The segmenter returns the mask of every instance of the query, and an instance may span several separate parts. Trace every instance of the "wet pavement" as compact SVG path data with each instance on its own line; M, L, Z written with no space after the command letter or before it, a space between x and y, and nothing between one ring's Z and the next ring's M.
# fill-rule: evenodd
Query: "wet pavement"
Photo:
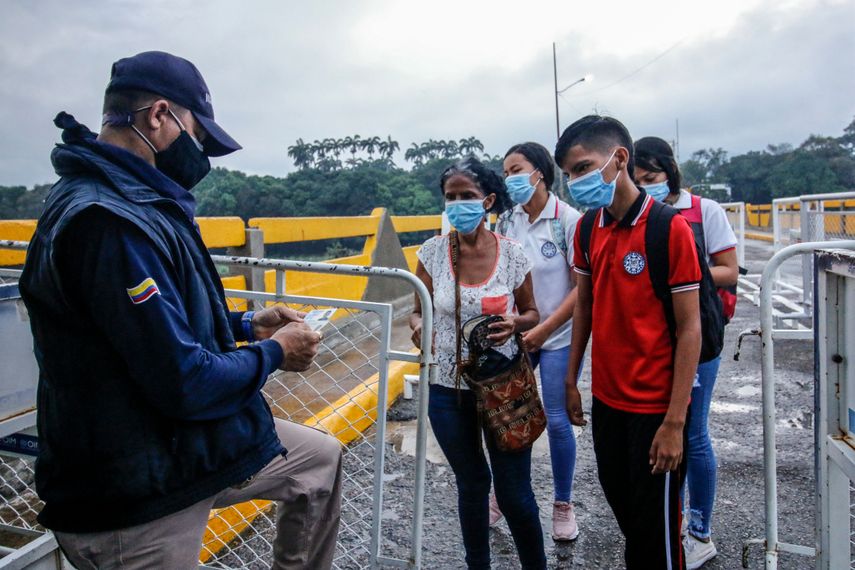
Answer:
M759 309L742 296L734 319L727 328L727 336L710 416L710 428L719 463L717 500L714 513L713 538L719 554L702 568L712 570L741 568L744 543L764 536L764 521L760 371L760 345L758 337L745 338L739 362L732 360L737 336L742 330L759 326ZM779 528L781 540L812 546L814 529L813 426L813 346L811 341L777 341L776 348ZM551 469L545 435L536 444L533 462L533 484L540 509L550 568L623 568L623 539L598 483L589 425L577 433L577 461L573 495L581 535L574 543L556 543L549 537L552 493ZM384 526L384 553L403 557L409 541L408 521L411 516L415 402L401 400L391 411L387 445L387 471L393 479L385 487L386 519L396 523ZM463 553L456 507L456 490L453 476L434 441L429 444L424 541L424 568L464 568ZM519 568L515 549L505 522L491 532L493 567L499 569ZM772 253L770 245L749 243L749 272L758 274ZM797 569L812 567L813 559L782 553L778 568ZM748 568L763 568L763 549L755 543L748 549ZM587 415L590 411L590 369L587 363L580 386ZM786 276L797 282L797 266Z
M739 362L732 360L739 332L759 326L759 310L751 301L751 286L743 285L735 319L727 328L725 347L710 414L710 428L719 465L718 488L712 535L719 554L702 568L713 570L741 568L744 543L764 536L760 359L759 337L746 337ZM809 341L777 341L776 346L778 472L780 540L811 546L814 532L813 423L813 344ZM544 530L549 568L567 569L623 568L623 540L597 480L590 428L577 430L577 463L573 494L581 534L574 543L554 543L550 537L552 486L547 440L544 435L534 446L532 479ZM383 556L406 560L410 550L413 500L416 400L399 400L388 413L381 551ZM423 559L423 568L465 568L456 504L456 489L453 475L431 434L428 442ZM372 449L368 444L349 448L345 456L345 468L352 480L348 482L349 506L343 514L343 527L352 530L341 533L336 568L358 569L368 567L368 536L360 522L371 519ZM256 568L269 567L270 545L275 531L270 514L253 522L255 533L248 533L230 554L219 559L218 566ZM519 568L516 551L505 522L491 532L493 568L502 570ZM748 242L749 273L757 275L773 253L771 244ZM813 559L781 554L779 569L800 569L813 567ZM763 568L763 549L756 543L748 549L748 568ZM587 414L590 410L590 366L587 362L580 385ZM793 262L785 268L784 277L791 284L800 285L800 266Z

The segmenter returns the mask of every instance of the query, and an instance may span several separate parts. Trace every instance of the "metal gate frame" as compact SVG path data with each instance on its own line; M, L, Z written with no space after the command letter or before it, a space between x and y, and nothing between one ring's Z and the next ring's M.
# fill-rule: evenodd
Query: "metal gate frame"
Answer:
M378 372L377 430L375 438L374 477L370 555L370 568L383 566L416 569L421 569L423 531L427 433L427 414L430 382L435 378L436 366L432 353L433 307L429 291L422 281L413 274L403 269L225 256L211 256L214 263L233 266L244 266L276 270L276 293L236 290L226 290L227 296L244 298L262 302L283 302L324 305L373 312L381 318L380 366ZM419 363L419 402L417 420L413 514L409 560L403 560L384 557L381 551L383 480L385 457L386 410L388 397L388 364L390 360ZM338 274L357 277L380 276L405 281L414 288L422 307L423 331L419 354L390 350L392 313L392 304L301 296L290 296L285 293L285 270L300 272ZM34 552L44 556L47 548L50 553L59 552L52 532L46 532L40 539L3 558L0 567L18 567L31 561ZM0 249L28 249L28 242L0 239ZM9 271L10 276L18 276L20 271Z
M817 570L831 570L851 566L851 499L843 502L842 497L849 497L852 483L855 479L855 379L855 369L850 360L855 349L855 256L850 252L836 252L832 251L817 252L814 259L816 291L815 327L816 331L815 425L816 465L817 555L816 566Z
M778 533L777 472L775 389L774 366L774 339L813 339L815 334L815 330L774 329L772 294L776 274L782 263L793 256L807 254L824 248L845 249L855 249L855 240L835 242L810 242L791 245L778 251L765 266L760 280L760 331L747 331L743 334L760 334L762 346L761 351L762 405L763 419L765 530L765 541L755 540L747 541L743 551L743 565L747 567L747 544L760 542L764 544L766 570L776 570L779 551L814 557L817 548L781 542Z
M730 219L730 212L736 214L736 222L735 224L729 219L732 228L737 237L737 261L739 266L745 267L745 237L746 215L746 206L745 202L729 202L720 204Z
M426 463L427 415L430 381L435 378L436 367L432 353L433 308L429 291L422 281L412 273L401 269L227 256L211 256L215 264L276 270L275 293L258 292L239 290L226 290L226 296L244 298L256 301L313 304L375 312L381 319L381 337L375 446L370 561L371 569L382 566L416 569L421 568ZM388 363L392 360L419 363L419 403L417 421L413 515L409 560L403 560L383 557L381 545L385 451L386 414L388 394ZM388 303L382 303L286 295L285 270L290 271L348 275L357 277L380 276L402 280L414 287L422 306L423 331L419 354L391 350L390 343L391 338L392 306Z

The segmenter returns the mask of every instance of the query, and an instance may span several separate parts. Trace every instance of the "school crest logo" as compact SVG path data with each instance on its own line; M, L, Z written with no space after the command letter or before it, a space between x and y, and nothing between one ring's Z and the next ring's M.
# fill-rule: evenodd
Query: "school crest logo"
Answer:
M645 260L643 256L636 252L629 252L623 259L623 266L626 272L631 275L638 275L644 270L645 264Z
M555 244L550 241L546 241L541 248L541 252L543 256L549 259L555 256L557 252L557 248Z

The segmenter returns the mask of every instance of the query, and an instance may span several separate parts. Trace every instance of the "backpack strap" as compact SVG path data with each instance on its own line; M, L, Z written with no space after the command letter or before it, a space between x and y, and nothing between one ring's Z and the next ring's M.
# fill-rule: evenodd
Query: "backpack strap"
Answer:
M701 197L693 194L691 196L691 207L680 211L683 216L686 217L690 224L703 224Z
M594 224L598 213L601 209L592 209L585 212L580 221L580 231L579 236L581 249L590 268L591 268L590 243Z
M495 232L503 236L507 236L507 231L510 224L511 219L511 215L513 211L512 209L506 211L499 215L496 224Z
M553 241L566 259L568 252L568 246L566 238L566 229L560 216L559 206L560 202L556 196L556 202L554 218L551 221L551 230Z
M663 304L666 319L673 344L676 339L676 322L670 288L668 282L670 271L669 249L670 231L671 223L674 217L679 214L677 210L658 201L653 201L648 215L645 236L645 246L648 263L648 270L655 295Z

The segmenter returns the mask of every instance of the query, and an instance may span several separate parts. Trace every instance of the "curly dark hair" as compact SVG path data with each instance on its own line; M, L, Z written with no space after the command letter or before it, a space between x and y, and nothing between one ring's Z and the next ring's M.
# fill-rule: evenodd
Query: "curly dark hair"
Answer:
M681 186L681 175L671 146L663 139L651 136L641 138L634 143L637 165L645 170L653 172L665 172L667 179L670 194L679 194Z
M440 190L443 195L445 184L453 175L462 175L468 178L478 186L485 196L496 194L496 200L488 212L500 214L514 206L508 194L503 180L501 176L486 166L474 156L469 156L455 163L444 170L440 178Z
M520 154L540 172L547 189L548 190L552 189L555 177L555 164L551 155L547 149L538 143L532 142L526 142L512 146L506 153L504 158L516 153Z

